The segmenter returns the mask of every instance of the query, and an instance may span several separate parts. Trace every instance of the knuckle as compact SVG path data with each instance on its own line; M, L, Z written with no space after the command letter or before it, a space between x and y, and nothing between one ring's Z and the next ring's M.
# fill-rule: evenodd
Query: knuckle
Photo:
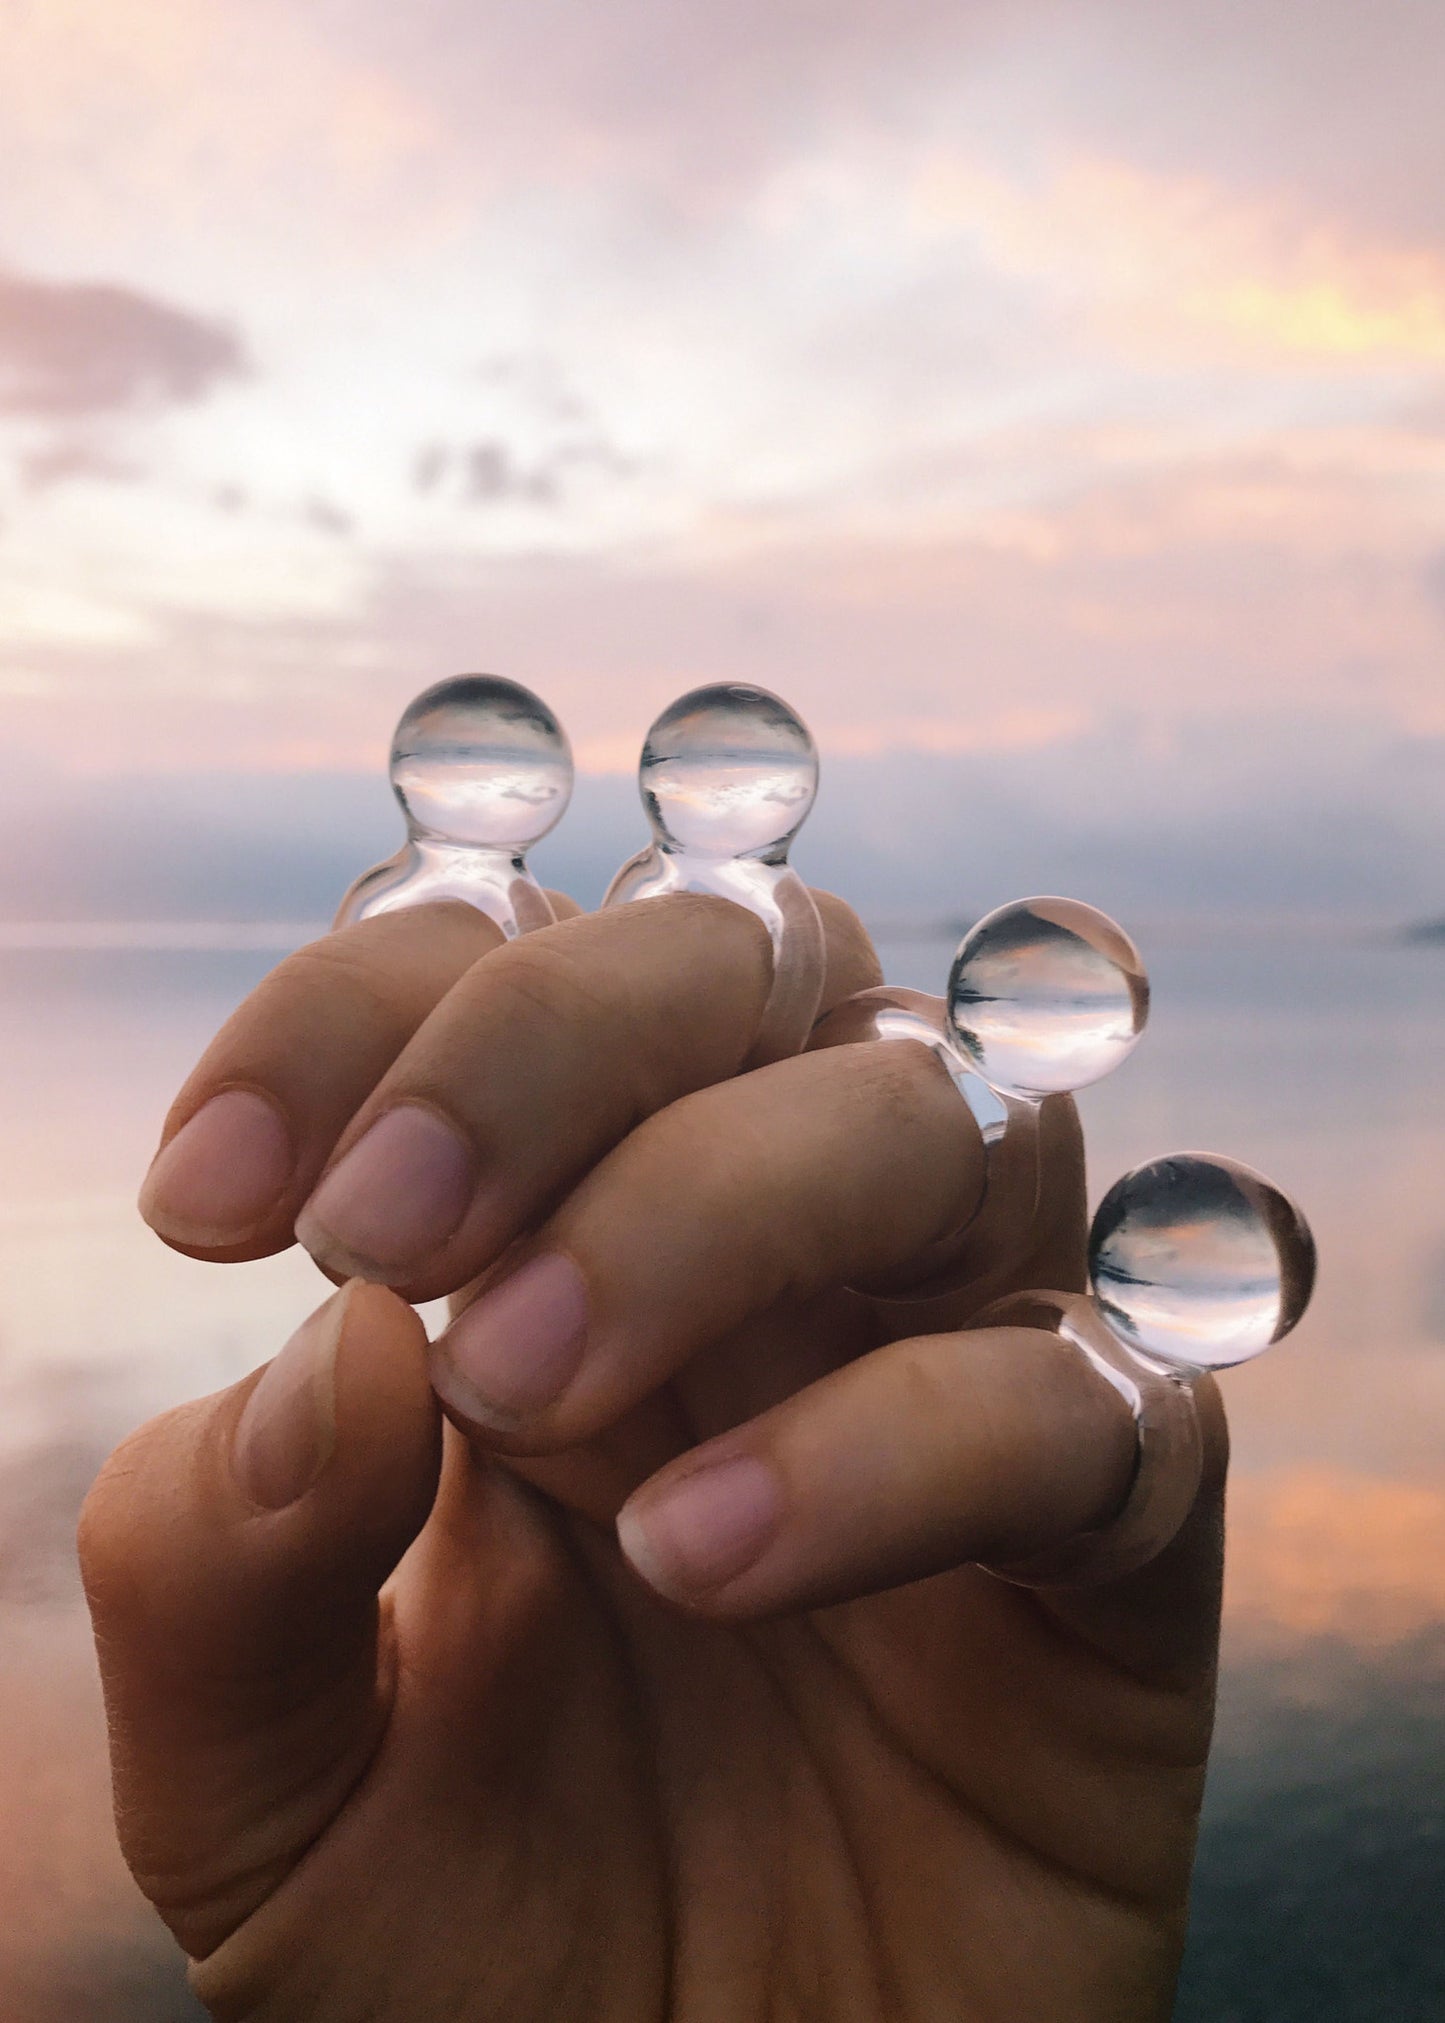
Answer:
M752 908L715 892L687 891L666 894L592 916L587 926L612 961L626 961L629 951L664 943L677 950L680 962L705 960L710 973L746 976L765 996L772 979L773 959L769 930Z
M613 995L598 970L577 959L566 946L534 935L508 944L483 980L486 994L496 1001L504 1019L519 1018L523 1024L541 1025L549 1030L586 1024L606 1013Z
M305 1003L328 1000L338 991L387 1024L415 1022L458 976L493 948L498 930L479 911L462 900L445 900L381 915L335 930L296 950L282 962L261 987L261 991Z
M405 1016L409 994L399 973L379 962L375 949L350 938L350 930L308 944L288 957L262 988L269 996L307 1001L321 993L328 999L337 989L361 1004L371 1016L390 1024Z
M584 914L584 909L571 895L556 888L546 887L545 894L552 906L555 918L558 923L580 917Z
M931 1049L917 1042L878 1040L858 1050L865 1056L860 1070L865 1092L874 1110L903 1128L916 1129L942 1116L953 1119L952 1105L963 1106L943 1066Z
M631 917L640 924L646 922L649 931L655 931L659 921L670 930L680 922L694 922L709 929L734 927L751 939L758 930L756 916L733 900L719 893L700 891L681 891L662 895L641 905Z
M485 1007L488 1026L509 1038L518 1031L528 1034L531 1049L545 1051L553 1068L575 1080L589 1079L591 1101L626 1129L638 1124L698 1083L698 1036L689 1020L666 1017L656 993L649 994L614 934L604 942L594 932L567 933L568 923L554 933L532 935L508 945L475 981L475 1003ZM741 911L730 902L706 900L730 915ZM580 931L609 916L590 916L576 924ZM642 913L650 901L624 911Z
M946 1424L955 1419L965 1393L966 1380L964 1360L954 1354L940 1355L937 1345L945 1337L929 1337L899 1345L894 1349L892 1367L900 1396L910 1417L919 1423Z
M824 928L827 968L823 1003L832 1006L861 990L875 987L883 982L883 972L869 934L860 918L846 902L830 892L813 888L812 895Z
M394 947L413 953L418 946L430 947L460 942L465 951L471 953L477 945L493 945L501 939L500 931L488 916L464 899L451 897L404 905L331 930L311 946L354 951L363 956L390 955Z

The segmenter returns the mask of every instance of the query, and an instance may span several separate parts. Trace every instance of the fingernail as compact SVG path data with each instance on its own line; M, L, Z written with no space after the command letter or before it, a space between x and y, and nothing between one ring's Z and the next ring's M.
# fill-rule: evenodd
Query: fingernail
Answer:
M232 1453L233 1468L240 1487L252 1502L268 1510L279 1510L296 1501L315 1482L335 1444L335 1356L346 1317L348 1288L342 1289L306 1320L267 1368L248 1400L236 1428Z
M455 1231L467 1209L475 1186L472 1152L455 1130L431 1110L408 1102L385 1112L324 1178L296 1221L297 1239L321 1262L347 1274L387 1283L402 1279Z
M514 1426L552 1403L571 1381L581 1362L587 1331L587 1292L582 1273L570 1257L555 1252L530 1260L492 1291L486 1292L449 1327L438 1343L438 1387L446 1401L467 1417L502 1428Z
M273 1102L252 1089L232 1088L211 1097L157 1154L142 1186L139 1203L145 1220L158 1232L199 1246L241 1239L259 1224L279 1200L293 1171L294 1155L285 1118Z
M643 1579L662 1595L682 1601L725 1584L753 1564L776 1533L783 1515L783 1489L774 1469L754 1458L745 1456L703 1465L666 1488L644 1492L618 1514L617 1527L622 1550Z

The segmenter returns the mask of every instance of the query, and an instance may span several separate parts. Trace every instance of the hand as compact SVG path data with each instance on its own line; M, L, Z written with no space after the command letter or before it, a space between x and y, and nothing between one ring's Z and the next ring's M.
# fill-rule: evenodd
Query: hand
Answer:
M263 1372L146 1426L113 1457L86 1506L81 1546L109 1705L121 1840L139 1882L191 1956L199 1994L220 2018L721 2023L780 2016L830 2023L1135 2023L1169 2014L1211 1721L1225 1441L1214 1390L1201 1389L1211 1455L1186 1528L1152 1566L1109 1587L1030 1592L983 1572L1105 1523L1128 1493L1134 1433L1118 1399L1050 1335L964 1324L1005 1289L1082 1283L1083 1168L1075 1114L1061 1098L1041 1113L1042 1196L971 1285L909 1328L906 1309L844 1288L897 1283L938 1260L977 1201L982 1155L975 1126L934 1058L912 1043L833 1047L739 1077L771 980L765 935L727 902L683 897L572 920L500 948L489 922L457 905L378 918L283 963L221 1033L179 1098L143 1199L154 1227L192 1255L239 1260L304 1241L344 1286ZM852 915L827 899L828 1007L878 976ZM409 1301L463 1289L456 1319L430 1352Z

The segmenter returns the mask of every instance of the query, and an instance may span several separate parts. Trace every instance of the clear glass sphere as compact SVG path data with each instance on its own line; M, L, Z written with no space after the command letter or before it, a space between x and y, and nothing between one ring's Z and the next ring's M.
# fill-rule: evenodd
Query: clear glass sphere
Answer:
M544 837L562 817L572 793L573 763L567 738L556 718L539 698L517 683L487 675L463 675L440 682L419 695L404 712L393 739L390 764L391 783L414 835L455 845L520 854Z
M1316 1259L1312 1234L1299 1208L1268 1180L1244 1165L1213 1154L1177 1154L1155 1160L1126 1174L1106 1195L1094 1219L1089 1244L1090 1273L1098 1306L1115 1334L1126 1344L1173 1366L1192 1370L1225 1368L1252 1359L1289 1332L1302 1316L1313 1290Z
M789 843L813 806L818 780L818 759L812 737L800 718L781 699L762 689L736 684L720 684L697 689L675 701L654 723L644 744L638 779L646 812L661 843L674 850L716 857L752 856L782 862Z
M1049 1094L1081 1089L1108 1074L1126 1058L1142 1034L1148 1016L1149 986L1139 954L1121 928L1104 914L1075 900L1035 897L999 908L974 927L958 948L950 974L947 995L949 1017L957 1041L989 1085L1006 1094L1037 1100Z

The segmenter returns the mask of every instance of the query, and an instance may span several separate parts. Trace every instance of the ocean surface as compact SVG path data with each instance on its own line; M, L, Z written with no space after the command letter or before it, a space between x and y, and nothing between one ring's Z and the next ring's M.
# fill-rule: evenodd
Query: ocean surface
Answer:
M1262 1168L1298 1196L1315 1224L1323 1264L1315 1306L1291 1343L1224 1379L1235 1439L1221 1713L1177 2023L1439 2023L1445 1996L1445 948L1223 928L1142 934L1156 990L1148 1040L1119 1076L1084 1096L1094 1199L1124 1167L1169 1149L1222 1149ZM121 1434L166 1405L226 1383L270 1355L321 1293L319 1275L298 1255L219 1272L169 1254L137 1221L132 1201L170 1095L217 1024L279 955L287 931L259 929L239 948L227 932L138 936L167 946L61 946L67 935L0 938L0 2011L9 2023L163 2023L194 2016L175 1953L129 1883L113 1848L99 1706L71 1551L75 1510L97 1465ZM938 989L950 951L940 939L881 939L889 980Z

